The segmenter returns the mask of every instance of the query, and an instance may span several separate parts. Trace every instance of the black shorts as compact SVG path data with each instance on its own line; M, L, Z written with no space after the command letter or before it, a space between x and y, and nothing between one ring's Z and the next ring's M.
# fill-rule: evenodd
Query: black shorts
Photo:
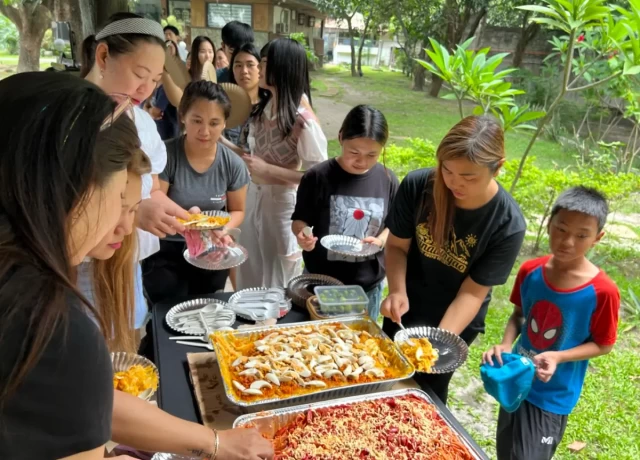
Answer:
M496 441L497 455L498 460L551 460L565 432L568 416L555 414L543 410L525 400L520 407L514 413L509 413L500 408L498 420Z

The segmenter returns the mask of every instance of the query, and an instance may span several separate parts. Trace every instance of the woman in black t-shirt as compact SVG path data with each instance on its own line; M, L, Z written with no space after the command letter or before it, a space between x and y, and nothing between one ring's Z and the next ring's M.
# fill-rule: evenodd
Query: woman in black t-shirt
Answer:
M335 234L355 237L365 242L383 247L390 231L384 227L384 221L398 188L398 181L395 175L378 161L388 139L388 128L386 119L380 111L370 106L360 105L355 107L347 114L339 134L342 151L341 155L313 167L304 174L298 189L295 210L292 216L292 230L303 250L305 270L311 273L333 276L346 284L361 285L369 297L368 314L374 321L378 319L382 294L382 284L385 274L383 251L365 261L336 256L317 243L318 239L330 234ZM313 232L306 235L303 231L305 227L313 227Z
M385 254L388 274L389 294L382 304L382 312L387 318L383 327L388 334L394 335L401 320L404 327L425 325L443 328L460 335L469 345L484 328L484 321L491 296L491 287L506 282L523 241L526 228L525 221L516 202L495 180L505 160L503 130L494 118L471 116L462 120L450 130L437 149L437 168L413 171L403 180L386 222L390 232ZM422 386L430 386L446 404L451 374L421 374L416 378Z
M74 285L74 270L119 220L127 179L127 167L138 140L135 125L127 116L116 116L121 112L113 100L92 83L65 74L33 72L12 76L0 82L0 99L4 103L0 118L0 244L0 420L0 459L47 459L73 456L80 460L103 459L104 444L110 439L113 395L111 362L104 339L104 324L98 311L86 304ZM87 313L98 319L99 328ZM131 107L126 101L122 108Z

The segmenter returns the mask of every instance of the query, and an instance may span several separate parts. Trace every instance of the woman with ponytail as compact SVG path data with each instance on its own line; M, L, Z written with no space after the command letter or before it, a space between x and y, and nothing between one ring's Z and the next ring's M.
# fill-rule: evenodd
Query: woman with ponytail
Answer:
M470 116L462 120L449 131L437 149L437 164L436 168L413 171L402 181L386 222L390 232L385 252L389 294L382 304L382 312L386 317L383 329L393 337L401 322L404 326L430 326L443 328L459 335L469 345L484 329L484 321L491 296L491 287L506 283L524 238L526 225L517 203L496 180L505 158L503 129L493 117ZM419 374L417 379L421 386L428 386L446 403L451 374Z
M134 119L143 151L151 161L151 173L142 175L142 200L138 213L138 232L139 260L143 260L159 250L159 238L175 234L184 229L174 217L188 218L188 213L170 200L163 193L154 193L160 189L158 176L165 168L167 159L166 148L150 115L139 107L140 102L149 98L163 75L165 55L164 33L160 24L131 13L117 13L110 17L106 25L94 36L87 37L83 43L83 56L82 75L117 100L130 99L134 106ZM141 265L135 264L136 312L135 328L141 328L147 313L147 306L143 294Z

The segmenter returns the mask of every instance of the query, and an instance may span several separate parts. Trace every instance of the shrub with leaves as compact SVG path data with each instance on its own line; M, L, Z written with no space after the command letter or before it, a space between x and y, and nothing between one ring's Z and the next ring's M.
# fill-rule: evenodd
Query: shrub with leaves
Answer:
M469 100L479 105L474 110L474 114L478 115L492 113L500 120L505 131L512 129L536 129L527 122L543 117L545 113L541 111L530 111L528 104L521 107L516 106L514 97L523 94L523 91L512 87L512 83L505 80L507 76L517 70L513 68L496 71L508 53L499 53L489 57L490 48L484 48L478 51L467 50L475 38L471 38L458 46L453 54L449 53L446 47L430 37L432 50L424 49L432 62L418 60L419 63L432 73L447 82L451 88L452 93L442 98L457 100L460 116L464 119L463 100Z
M608 200L612 211L616 209L622 199L640 188L640 176L630 173L615 173L609 170L601 170L589 167L541 169L534 164L535 158L528 159L526 167L522 169L518 187L513 194L528 222L528 230L536 234L536 240L533 250L535 254L538 250L546 229L546 222L550 214L553 204L560 193L571 187L581 185L595 188L605 194ZM506 187L512 182L518 170L518 160L506 161L500 180Z
M385 166L392 170L398 177L401 181L410 171L428 167L434 167L437 163L435 154L437 148L428 140L414 138L408 140L408 146L400 146L392 144L385 148L384 159Z
M289 38L296 41L302 45L305 49L308 61L312 64L317 63L318 59L317 57L308 45L305 33L301 32L295 33L290 33Z

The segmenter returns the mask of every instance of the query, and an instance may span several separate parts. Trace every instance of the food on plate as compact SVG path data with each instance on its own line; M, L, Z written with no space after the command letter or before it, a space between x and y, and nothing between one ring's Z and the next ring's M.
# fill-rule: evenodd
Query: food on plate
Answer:
M147 390L151 389L155 391L158 385L158 377L154 368L150 366L134 365L125 371L116 372L113 379L114 389L128 393L135 396L138 396Z
M310 460L374 459L405 460L471 460L473 456L455 433L440 416L432 404L413 395L408 395L322 408L310 409L279 429L274 436L275 460L305 459Z
M213 250L215 246L214 242L216 238L214 231L223 229L225 225L229 223L230 219L229 215L217 216L210 216L203 214L191 214L188 220L176 219L186 227L183 235L191 258L195 258Z
M197 213L199 214L190 214L190 217L186 220L178 218L177 220L182 224L187 227L198 228L221 228L225 226L230 220L230 216L208 216L203 214Z
M432 345L427 338L410 338L410 340L400 343L399 346L402 352L405 356L413 365L417 371L425 373L430 372L432 367L436 362L438 358L438 350L432 347Z
M195 258L214 249L215 247L213 230L197 230L186 229L183 234L184 236L190 258Z
M273 331L263 331L239 338L232 332L215 333L211 337L217 349L223 376L238 400L251 401L298 396L320 390L399 377L407 374L404 363L390 340L372 336L369 332L350 328L340 323L310 325Z

